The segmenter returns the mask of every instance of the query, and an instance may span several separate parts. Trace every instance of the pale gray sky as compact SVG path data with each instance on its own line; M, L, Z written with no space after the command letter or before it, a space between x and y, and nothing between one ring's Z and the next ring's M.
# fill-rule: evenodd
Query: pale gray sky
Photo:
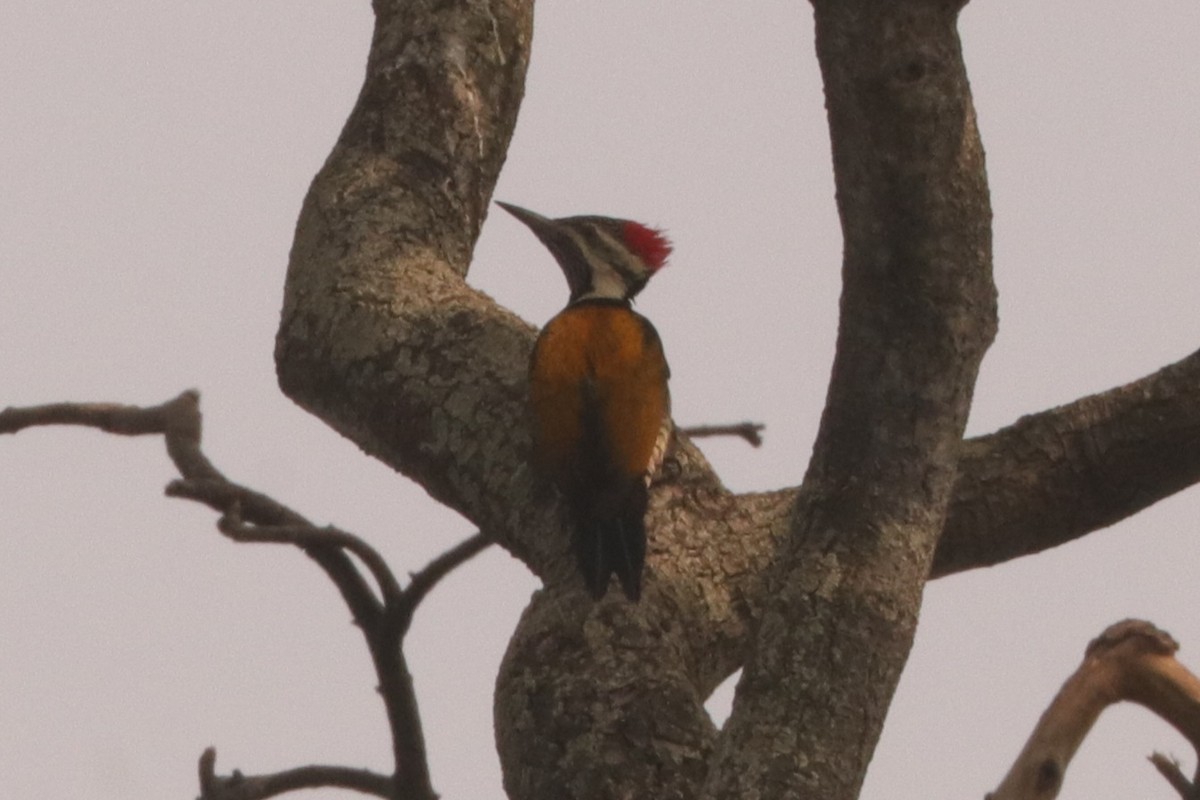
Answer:
M0 4L0 407L74 399L156 404L193 385L203 391L207 452L228 475L373 541L403 573L471 533L469 525L284 399L275 386L271 352L292 228L308 181L325 157L358 91L370 29L369 4L327 0L30 2ZM195 797L195 760L206 745L218 746L218 768L260 772L315 761L387 768L388 746L366 654L335 592L311 563L288 548L234 546L215 533L213 513L160 493L173 474L159 439L129 440L76 429L29 431L0 444L0 796ZM671 361L676 415L682 424L755 418L769 426L762 451L729 440L704 446L730 487L761 490L800 481L815 432L833 348L840 245L809 5L775 0L747 4L620 0L604 3L540 3L526 103L497 196L552 215L592 212L634 217L669 229L677 253L638 304L660 329ZM961 21L992 183L1002 330L982 369L971 432L986 432L1028 413L1141 376L1200 347L1200 154L1200 6L1190 1L976 0ZM1200 619L1194 601L1200 495L1194 488L1121 525L1050 553L931 584L916 645L863 793L866 799L979 797L997 783L1047 701L1103 626L1126 616L1148 617L1181 639L1183 660L1200 669ZM433 594L407 644L428 734L435 785L447 799L502 797L491 733L491 685L509 633L536 582L498 549L467 565ZM1156 747L1189 757L1184 740L1144 711L1108 712L1068 773L1063 798L1172 798L1143 757ZM525 229L499 213L487 222L470 280L535 324L543 323L566 299L555 265Z

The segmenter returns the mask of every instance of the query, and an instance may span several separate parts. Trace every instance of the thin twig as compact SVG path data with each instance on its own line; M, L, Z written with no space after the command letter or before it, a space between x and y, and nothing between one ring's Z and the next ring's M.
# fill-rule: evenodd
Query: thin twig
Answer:
M1193 783L1184 775L1177 759L1171 758L1161 753L1155 752L1147 758L1158 771L1173 787L1183 800L1196 800L1200 795Z
M241 518L256 525L314 526L311 522L299 513L261 493L226 479L195 479L185 478L169 482L164 493L168 496L192 500L201 503L223 515L235 506L239 509Z
M326 787L343 788L385 798L394 797L392 778L368 770L326 765L310 765L269 774L246 776L235 770L231 776L220 776L215 774L216 750L210 747L205 750L199 760L200 800L262 800L291 791Z
M158 434L165 435L168 453L184 477L194 479L223 479L222 475L200 451L201 421L199 410L199 392L187 389L175 398L157 406L142 407L111 403L62 403L19 408L9 407L0 412L0 433L15 433L30 427L54 425L76 425L90 427L106 432L128 436Z
M173 400L158 406L142 407L111 403L60 403L26 407L9 407L0 412L0 433L15 433L30 427L56 425L76 425L96 428L105 432L129 436L165 433L166 416L171 406L182 398L195 395L195 391L188 391Z
M471 536L433 560L419 572L411 574L410 581L403 594L410 615L414 612L426 595L451 571L490 546L493 541L481 531Z
M302 515L263 494L222 479L178 480L168 483L166 495L201 502L225 516L232 514L264 527L282 527L318 529ZM361 573L344 551L335 546L322 547L314 546L304 550L326 573L342 596L357 623L364 629L375 625L383 613L379 602Z
M385 606L402 602L402 591L392 572L380 554L359 537L331 526L320 528L310 525L251 525L242 521L239 508L235 507L218 520L218 529L233 540L242 543L275 543L290 544L306 550L313 548L336 548L352 553L367 567L378 584Z
M761 434L766 425L759 423L746 422L724 425L707 425L684 427L679 430L691 438L722 436L738 436L754 447L760 447L763 441Z

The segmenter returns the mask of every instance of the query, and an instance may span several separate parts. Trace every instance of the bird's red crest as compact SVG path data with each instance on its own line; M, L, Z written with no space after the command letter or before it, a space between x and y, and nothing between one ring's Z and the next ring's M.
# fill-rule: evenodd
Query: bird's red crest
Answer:
M656 271L665 265L666 261L672 250L672 246L669 240L662 231L648 227L636 222L630 221L625 223L623 233L626 243L634 253L643 259L652 271Z

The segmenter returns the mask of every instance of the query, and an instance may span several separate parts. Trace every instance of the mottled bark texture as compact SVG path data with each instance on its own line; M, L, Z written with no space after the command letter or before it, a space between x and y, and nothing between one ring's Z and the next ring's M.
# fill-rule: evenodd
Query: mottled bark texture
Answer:
M858 2L816 2L817 50L824 80L844 241L843 284L838 342L826 405L802 494L808 498L768 574L769 594L729 719L721 735L705 797L856 798L911 643L924 585L955 481L958 454L979 364L996 331L996 306L991 271L990 211L983 156L956 29L957 4Z
M377 0L376 23L361 94L329 159L315 178L301 210L289 265L276 357L280 383L286 393L375 456L420 482L434 497L462 511L503 540L507 532L535 527L531 503L513 504L508 497L528 497L522 410L524 387L521 372L532 330L463 281L513 129L522 93L532 31L532 1L445 3Z
M933 564L933 577L997 563L1053 547L1119 521L1200 480L1200 350L1144 378L1058 408L1024 417L1008 428L963 442L958 482L947 525Z
M1035 552L1114 521L1199 478L1197 356L1121 390L1040 414L978 441L960 440L976 369L994 329L987 194L982 156L955 27L957 4L915 0L817 1L818 49L825 78L845 245L844 292L838 354L816 453L803 488L747 495L729 494L691 443L681 440L652 494L646 592L636 607L616 594L591 604L571 564L560 508L529 476L525 370L534 330L465 282L467 267L516 118L530 47L532 2L466 2L377 2L375 32L360 100L303 205L291 258L276 355L281 385L298 403L476 523L545 581L518 625L496 685L496 727L507 792L515 798L853 797L858 787L907 652L927 572L943 574ZM748 666L731 721L723 732L714 730L701 703L722 679L743 664ZM1137 491L1110 493L1105 486L1134 471Z

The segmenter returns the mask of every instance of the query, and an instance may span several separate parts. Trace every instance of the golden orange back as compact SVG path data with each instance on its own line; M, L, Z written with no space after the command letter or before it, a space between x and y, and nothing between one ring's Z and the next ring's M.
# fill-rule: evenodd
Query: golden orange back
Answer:
M610 463L605 465L625 477L644 475L650 467L656 442L669 414L668 369L659 338L650 322L621 303L585 303L565 309L547 324L538 339L531 362L530 379L536 451L544 469L559 483L568 482L582 460L595 455L581 452L586 437L593 436L604 443ZM584 430L587 424L599 425L599 431Z

